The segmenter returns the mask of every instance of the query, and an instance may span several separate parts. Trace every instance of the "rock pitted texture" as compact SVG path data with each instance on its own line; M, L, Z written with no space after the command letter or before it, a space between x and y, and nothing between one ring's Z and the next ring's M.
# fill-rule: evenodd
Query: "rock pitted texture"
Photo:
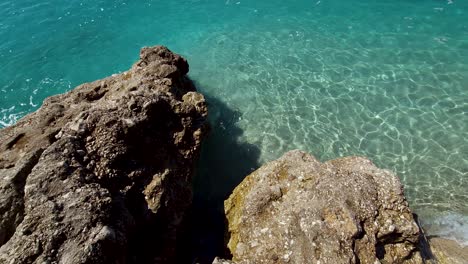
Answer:
M230 237L228 246L236 263L417 263L423 263L417 248L419 237L419 230L403 194L402 186L396 176L388 171L377 168L367 159L356 157L343 158L321 163L308 154L300 151L290 151L279 159L263 166L245 179L225 202L225 209L228 221Z
M191 178L194 162L199 152L200 142L205 130L206 104L203 96L197 93L187 76L188 66L186 60L163 47L154 47L141 49L140 59L129 71L95 82L84 84L65 94L48 98L39 110L23 118L16 125L0 130L0 263L169 263L173 261L179 226L191 201Z

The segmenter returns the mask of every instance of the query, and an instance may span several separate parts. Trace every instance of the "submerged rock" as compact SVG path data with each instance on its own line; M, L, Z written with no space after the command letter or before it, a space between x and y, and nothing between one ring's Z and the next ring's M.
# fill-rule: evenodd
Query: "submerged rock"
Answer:
M228 245L235 263L399 263L422 263L422 259L418 251L419 229L405 199L401 183L395 175L388 171L377 168L367 159L356 157L343 158L321 163L308 154L300 151L290 151L279 159L265 165L245 178L225 203L225 207L230 237Z
M191 178L195 160L199 154L200 142L205 131L207 110L203 96L195 91L194 87L187 77L188 65L185 59L163 47L142 48L139 61L135 63L129 71L101 80L81 85L68 93L48 98L40 109L20 120L16 125L0 130L0 263L166 263L174 261L178 233L186 209L191 203Z
M438 237L431 237L430 240L430 244L431 252L437 260L437 264L464 264L468 263L468 246L463 246L459 244L455 241L442 238Z

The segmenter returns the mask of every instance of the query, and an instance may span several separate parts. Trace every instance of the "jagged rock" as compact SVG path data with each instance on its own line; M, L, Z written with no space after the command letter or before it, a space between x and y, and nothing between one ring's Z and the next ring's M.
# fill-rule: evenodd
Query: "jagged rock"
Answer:
M169 263L173 261L179 227L184 217L185 209L191 204L191 177L200 146L200 141L205 132L207 110L204 97L196 92L190 80L186 76L189 67L185 59L163 47L142 48L139 60L129 71L101 80L81 85L68 93L48 98L40 109L22 119L16 125L0 130L0 263Z
M225 207L230 237L228 246L236 263L417 263L423 263L417 247L419 238L419 229L405 199L401 184L396 176L388 171L377 168L367 159L356 157L343 158L321 163L308 154L300 151L290 151L279 159L265 165L245 178L225 203Z
M216 257L213 261L212 264L232 264L235 263L230 260L227 260Z

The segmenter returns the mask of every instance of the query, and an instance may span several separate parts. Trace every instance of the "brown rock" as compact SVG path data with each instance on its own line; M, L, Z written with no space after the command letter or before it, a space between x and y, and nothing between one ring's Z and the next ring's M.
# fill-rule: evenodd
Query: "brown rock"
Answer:
M199 152L201 139L204 134L207 110L203 96L197 93L187 76L188 66L186 60L163 47L142 48L139 60L129 71L101 80L81 85L68 93L48 98L39 110L21 119L16 125L0 130L0 263L166 263L174 261L179 226L184 217L185 209L191 204L191 178L194 164Z
M343 158L321 163L311 156L301 151L290 151L279 159L263 166L245 179L225 202L225 209L228 221L230 238L228 245L235 263L399 263L423 263L417 248L419 237L419 229L404 197L402 186L396 176L388 171L377 168L367 159L356 157Z
M464 247L454 241L442 238L436 237L429 238L431 250L435 258L439 264L464 264L468 263L468 246Z

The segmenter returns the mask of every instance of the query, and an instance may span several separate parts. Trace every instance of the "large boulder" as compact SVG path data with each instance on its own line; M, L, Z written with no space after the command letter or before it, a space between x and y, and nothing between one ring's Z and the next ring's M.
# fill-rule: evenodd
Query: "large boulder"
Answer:
M141 49L139 61L135 63L129 71L94 82L81 85L68 93L48 98L39 110L23 118L16 125L0 130L0 263L169 263L175 261L176 244L185 211L191 202L191 178L195 161L199 153L200 143L205 130L207 110L204 97L196 92L190 80L186 77L188 66L186 60L161 46Z
M400 181L393 173L378 168L365 158L353 157L342 158L322 163L309 154L299 151L292 151L275 161L268 163L245 178L224 204L228 223L229 239L228 245L235 263L364 263L423 263L418 251L419 229L405 199Z

